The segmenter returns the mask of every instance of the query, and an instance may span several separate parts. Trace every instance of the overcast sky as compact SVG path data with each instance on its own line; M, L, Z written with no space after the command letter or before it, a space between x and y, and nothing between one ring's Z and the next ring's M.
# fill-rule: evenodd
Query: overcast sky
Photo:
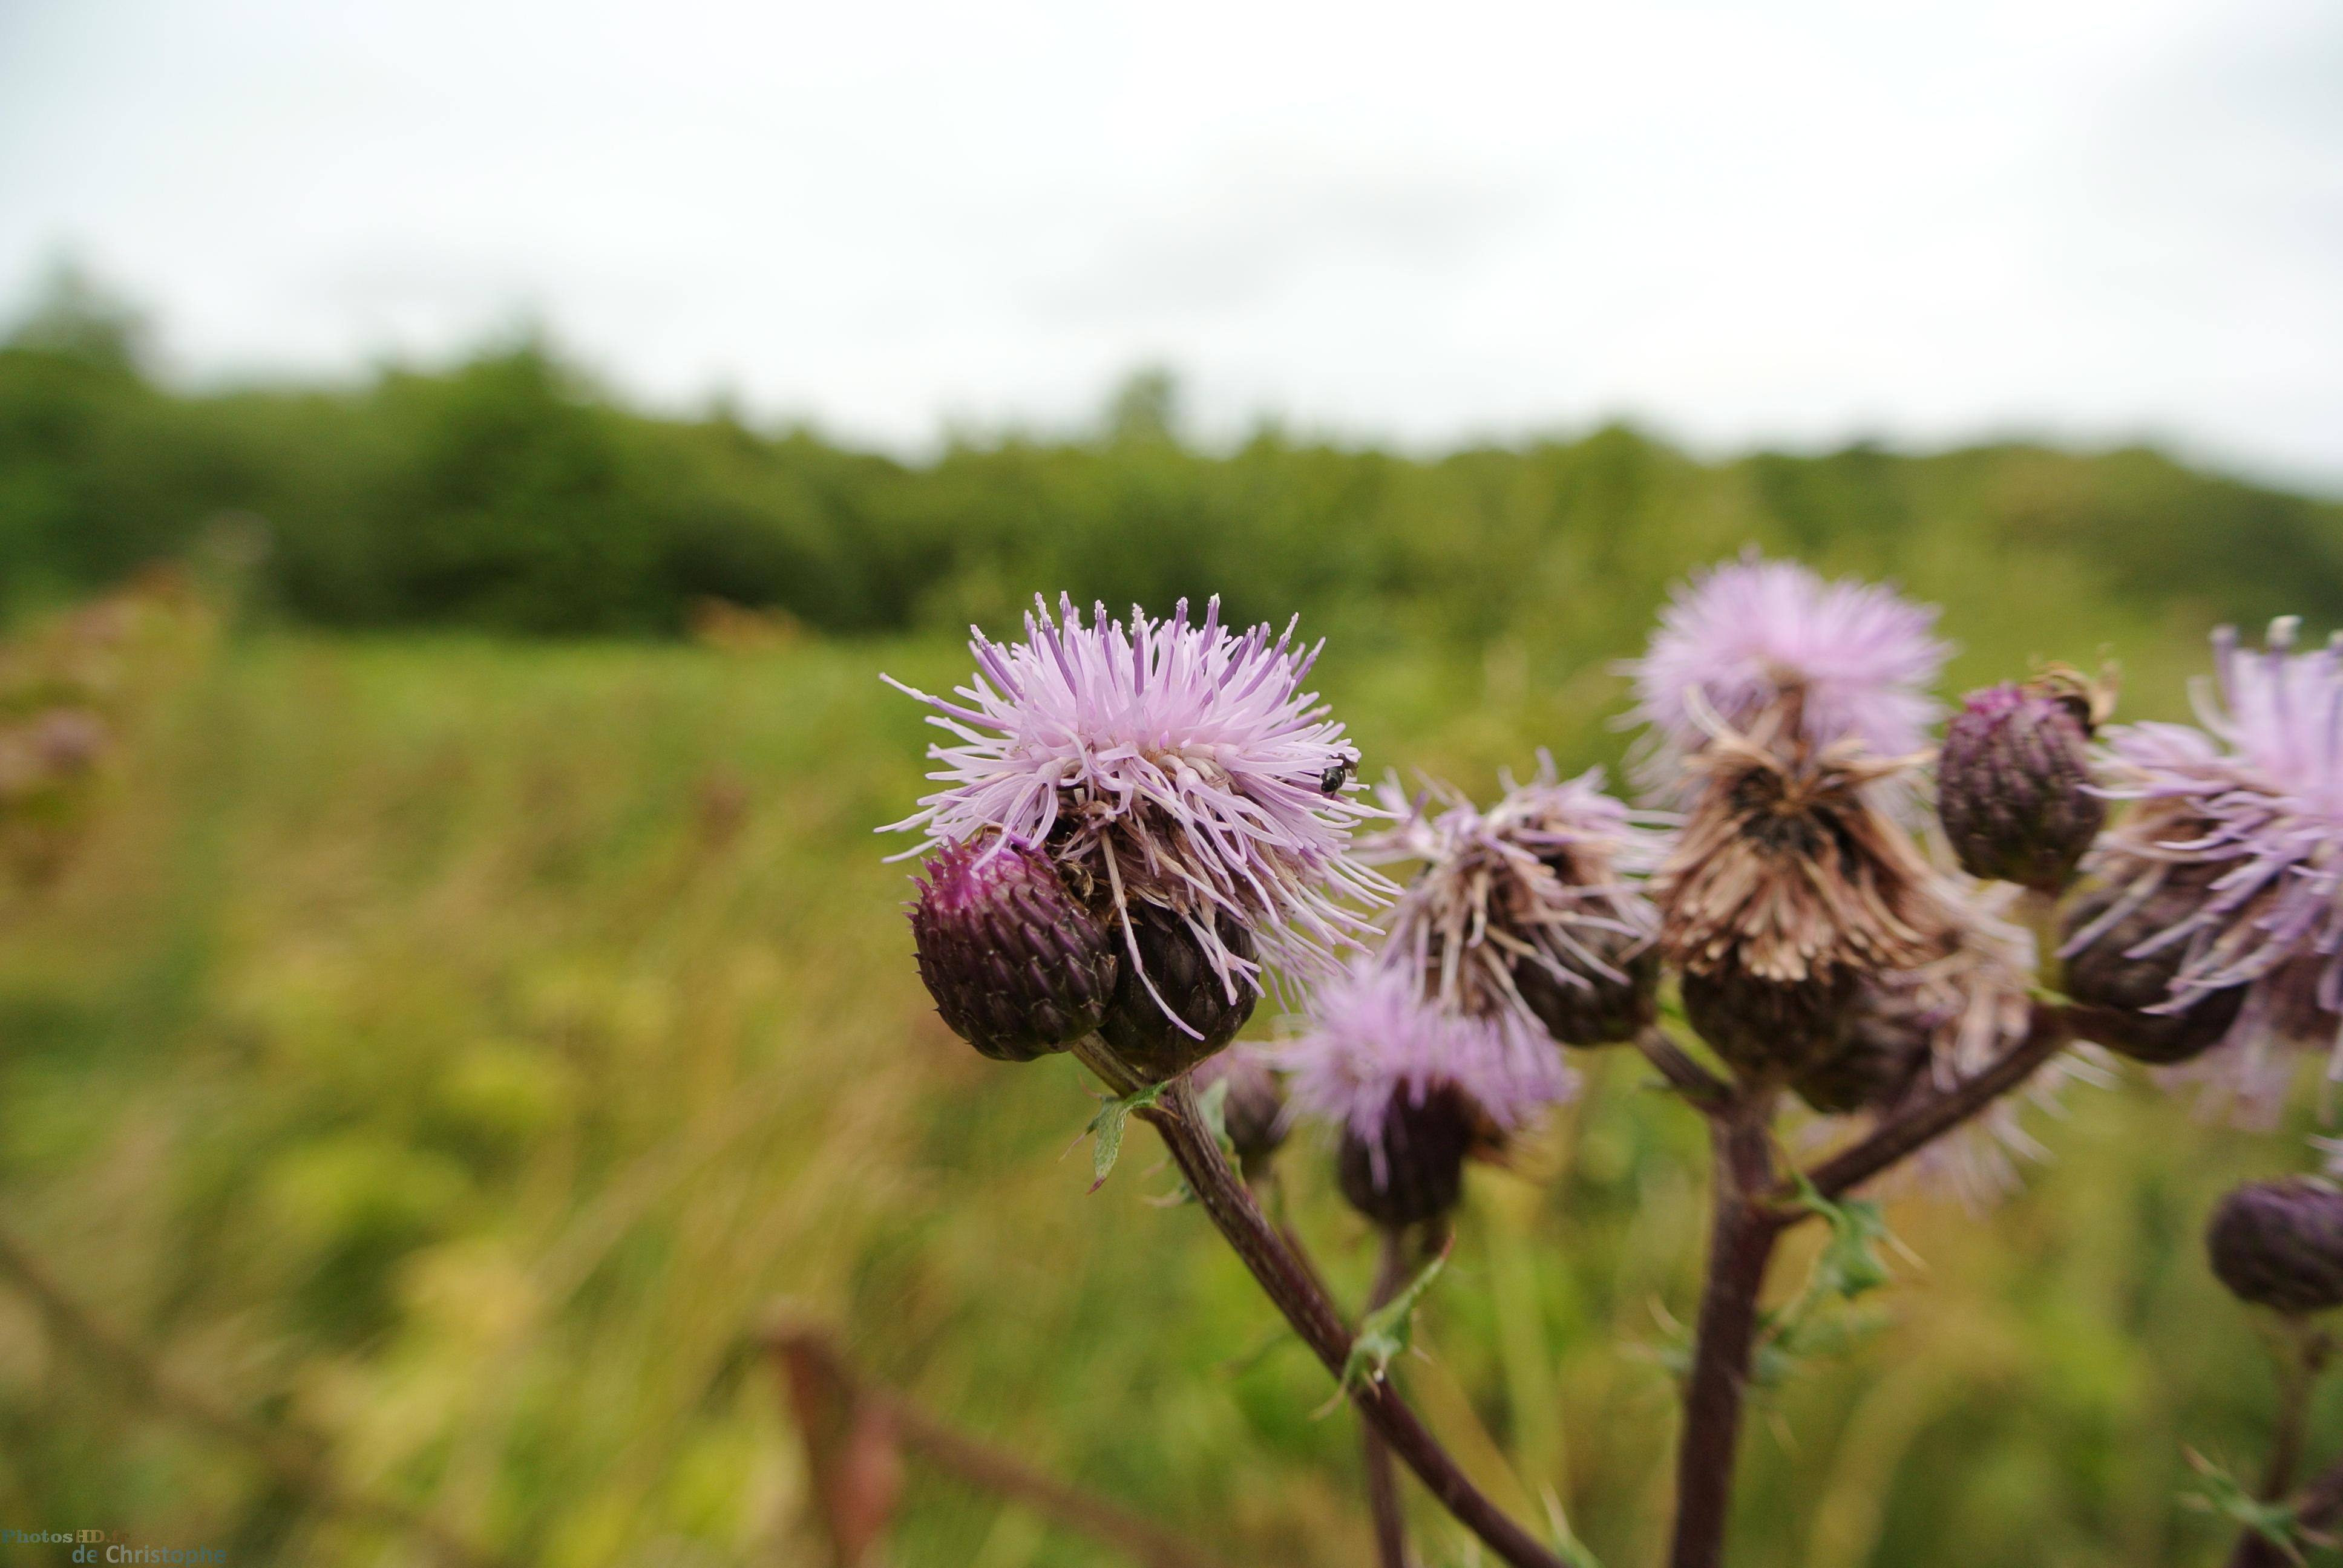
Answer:
M70 252L154 311L181 375L347 372L386 354L439 356L533 316L631 395L680 406L728 387L753 412L812 416L838 433L912 447L950 422L1064 425L1087 417L1121 370L1150 359L1177 367L1208 433L1275 412L1297 426L1425 446L1632 416L1708 450L1873 437L1918 446L2021 430L2091 442L2147 435L2234 467L2343 490L2343 8L2328 0L1960 0L1954 4L1276 5L778 4L566 0L0 0L0 304L21 305L49 262Z

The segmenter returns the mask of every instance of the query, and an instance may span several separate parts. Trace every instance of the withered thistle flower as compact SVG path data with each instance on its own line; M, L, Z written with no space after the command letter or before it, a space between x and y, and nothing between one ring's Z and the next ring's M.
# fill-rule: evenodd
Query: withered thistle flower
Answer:
M2076 928L2065 945L2070 981L2108 949L2128 963L2170 967L2164 997L2139 1007L2145 1016L2196 1020L2236 1004L2221 1049L2189 1070L2236 1094L2247 1109L2267 1112L2290 1076L2274 1047L2298 1043L2328 1048L2334 1069L2343 1071L2343 648L2295 654L2297 620L2274 621L2263 653L2242 651L2231 629L2215 634L2214 681L2193 686L2200 726L2147 723L2111 729L2102 769L2107 795L2137 804L2102 840L2084 866L2107 890L2094 919Z
M1924 1095L1953 1091L2021 1043L2031 1025L2037 950L2031 931L2006 918L2019 891L2009 885L1966 886L1948 879L1939 884L1940 899L1950 914L1950 950L1919 968L1865 974L1857 982L1832 1051L1795 1079L1793 1088L1811 1106L1828 1114L1887 1119ZM2004 1097L1918 1154L1913 1165L1921 1181L1948 1186L1971 1206L1980 1206L2016 1185L2016 1158L2039 1160L2047 1153L2024 1129L2018 1098ZM2088 1046L2064 1051L2038 1068L2026 1085L2026 1100L2058 1115L2057 1091L2072 1079L2104 1081L2105 1072Z
M1358 947L1368 921L1345 904L1382 902L1390 884L1346 855L1352 826L1380 812L1356 797L1355 754L1302 681L1316 655L1263 625L1240 635L1222 628L1215 598L1200 627L1189 625L1185 600L1166 621L1133 610L1128 628L1099 609L1087 626L1068 598L1054 621L1038 598L1022 642L1002 646L973 634L978 673L948 699L894 685L938 710L929 719L953 739L930 749L943 786L894 829L924 832L917 855L991 833L1040 849L1116 930L1122 976L1104 1028L1148 1044L1166 1030L1201 1043L1262 993L1264 962L1307 973L1333 968L1333 950ZM1208 1019L1192 982L1200 973L1219 994ZM1177 998L1158 980L1176 969Z
M1362 841L1361 857L1376 862L1419 859L1423 867L1394 902L1385 957L1423 975L1427 993L1451 1010L1479 1018L1508 1010L1524 1013L1564 1044L1591 1046L1630 1039L1651 1017L1657 976L1657 915L1638 884L1664 855L1665 839L1652 814L1636 812L1603 792L1601 769L1562 781L1550 755L1541 751L1538 774L1526 785L1504 778L1504 797L1484 813L1450 787L1434 782L1413 803L1387 784L1383 798L1401 819L1396 827Z
M1976 877L2007 881L2054 897L2066 886L2106 819L2105 801L2093 787L2087 743L2104 712L2110 693L2067 670L2055 669L2024 685L2006 683L1970 694L1948 723L1936 769L1938 811L1946 834L1964 869Z
M2207 1244L2213 1272L2232 1293L2243 1301L2291 1314L2322 1312L2343 1304L2343 1193L2321 1180L2298 1177L2248 1183L2231 1191L2217 1207L2207 1228Z
M1906 834L1867 797L1867 788L1909 765L1910 759L1869 758L1855 740L1841 740L1815 752L1793 739L1777 751L1718 722L1714 739L1686 763L1703 788L1673 853L1655 882L1664 953L1682 970L1684 1000L1693 1026L1737 1070L1753 1077L1795 1076L1833 1049L1842 1015L1864 977L1929 964L1950 950L1955 925L1935 873Z
M1363 959L1312 990L1308 1033L1279 1052L1294 1111L1332 1122L1340 1134L1339 1172L1346 1199L1375 1222L1393 1228L1437 1219L1457 1201L1466 1157L1500 1151L1507 1136L1575 1091L1576 1078L1540 1031L1513 1009L1470 1018L1425 999L1419 976L1406 966Z
M1928 692L1950 648L1932 636L1937 609L1908 601L1887 587L1848 578L1830 583L1797 562L1762 560L1753 552L1695 576L1673 594L1644 656L1621 667L1634 680L1636 700L1631 719L1648 727L1638 778L1655 796L1686 804L1704 780L1683 765L1710 744L1716 727L1817 752L1850 739L1874 757L1899 758L1921 751L1941 708Z

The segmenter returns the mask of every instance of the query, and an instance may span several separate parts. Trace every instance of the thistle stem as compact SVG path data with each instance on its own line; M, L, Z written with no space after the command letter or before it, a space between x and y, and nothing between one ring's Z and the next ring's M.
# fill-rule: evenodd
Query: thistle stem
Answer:
M1638 1031L1634 1042L1640 1051L1662 1074L1679 1095L1697 1108L1708 1112L1722 1109L1732 1098L1731 1087L1688 1054L1665 1030L1654 1023Z
M1377 1547L1381 1568L1409 1568L1410 1558L1396 1482L1388 1448L1373 1426L1363 1424L1363 1453L1366 1488ZM1378 1267L1366 1310L1371 1312L1387 1304L1406 1282L1407 1270L1403 1233L1397 1229L1383 1228L1381 1231Z
M2276 1502L2288 1494L2301 1461L2311 1397L2330 1350L2324 1335L2298 1319L2286 1323L2284 1342L2275 1352L2279 1382L2279 1396L2271 1447L2258 1496L2263 1502ZM2229 1568L2277 1568L2288 1561L2278 1546L2256 1531L2244 1531L2228 1560Z
M1157 1105L1138 1113L1155 1127L1202 1207L1299 1336L1332 1374L1339 1379L1350 1352L1352 1335L1334 1305L1267 1221L1205 1127L1192 1089L1183 1077L1170 1088ZM1512 1568L1566 1568L1560 1559L1482 1493L1385 1379L1367 1379L1353 1387L1351 1399L1364 1419L1447 1512ZM1092 1037L1077 1043L1072 1052L1120 1094L1139 1087L1128 1071Z
M1711 1118L1715 1188L1707 1271L1696 1327L1692 1368L1686 1382L1678 1455L1676 1511L1669 1568L1717 1568L1723 1557L1741 1421L1755 1343L1758 1304L1769 1260L1783 1226L1771 1201L1775 1180L1769 1124L1774 1096L1764 1092L1744 1095Z

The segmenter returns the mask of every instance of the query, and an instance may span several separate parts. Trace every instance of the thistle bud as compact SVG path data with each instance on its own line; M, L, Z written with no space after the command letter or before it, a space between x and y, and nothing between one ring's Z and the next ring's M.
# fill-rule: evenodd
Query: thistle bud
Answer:
M1648 936L1624 931L1591 930L1580 935L1578 942L1612 972L1607 975L1592 966L1572 970L1566 979L1531 957L1515 959L1511 976L1523 1000L1557 1042L1574 1047L1593 1047L1633 1040L1655 1016L1654 1000L1660 967L1658 950Z
M1794 1081L1793 1089L1811 1108L1825 1114L1844 1115L1862 1111L1884 1111L1898 1103L1912 1088L1933 1054L1935 1034L1942 1020L1929 1001L1914 988L1869 980L1863 983L1843 1017L1837 1047Z
M1682 997L1687 1019L1704 1040L1743 1076L1754 1079L1795 1078L1815 1068L1837 1048L1844 1018L1855 998L1858 980L1844 967L1798 981L1776 981L1756 978L1738 967L1723 967L1704 974L1687 970L1682 977Z
M2077 1028L2081 1036L2138 1061L2164 1066L2190 1060L2221 1041L2237 1019L2247 991L2243 985L2210 991L2177 1012L2149 1011L2167 1002L2187 957L2187 943L2175 941L2137 958L2129 953L2194 914L2207 895L2202 878L2174 875L2157 890L2079 948L2066 951L2063 990L2077 1006ZM2064 926L2069 940L2101 920L2121 897L2120 889L2104 888L2086 895L2067 913Z
M2294 1315L2343 1306L2343 1192L2312 1178L2290 1178L2247 1184L2230 1192L2217 1207L2207 1229L2207 1243L2213 1272L2230 1292L2243 1301Z
M1135 943L1138 964L1126 956L1098 1032L1121 1062L1151 1082L1167 1081L1223 1048L1251 1017L1259 994L1241 978L1231 987L1212 966L1204 948L1185 917L1160 906L1133 902L1130 907L1131 938ZM1257 952L1251 932L1241 922L1221 916L1214 928L1220 944L1235 958L1251 961ZM1168 1005L1182 1022L1166 1014Z
M2066 887L2105 820L2105 804L2091 789L2087 745L2094 723L2090 689L2075 680L2056 677L2022 686L2007 683L1972 693L1948 724L1938 760L1938 811L1946 831L1964 869L1979 878L2008 881L2053 896Z
M1483 1119L1465 1094L1448 1085L1433 1085L1420 1100L1394 1093L1385 1110L1378 1141L1371 1141L1346 1127L1338 1153L1338 1180L1343 1196L1358 1212L1385 1229L1397 1229L1445 1217L1461 1199L1463 1164L1468 1155L1488 1140Z
M910 914L920 971L946 1024L988 1058L1024 1061L1058 1050L1098 1028L1115 987L1119 965L1109 927L1071 895L1047 856L1021 843L989 841L945 845L930 857Z
M1261 1176L1285 1139L1285 1094L1279 1075L1252 1050L1240 1046L1212 1058L1196 1069L1192 1082L1200 1094L1218 1081L1227 1084L1222 1105L1222 1127L1247 1178Z

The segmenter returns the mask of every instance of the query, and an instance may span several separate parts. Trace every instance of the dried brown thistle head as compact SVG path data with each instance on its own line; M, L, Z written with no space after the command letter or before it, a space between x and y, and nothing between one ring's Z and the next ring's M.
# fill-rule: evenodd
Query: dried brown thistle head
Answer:
M1952 944L1956 921L1935 873L1909 838L1870 799L1866 787L1906 769L1913 759L1876 759L1851 741L1813 751L1795 742L1775 749L1722 726L1711 743L1685 764L1703 778L1698 800L1654 886L1662 915L1661 949L1684 976L1686 1000L1703 1034L1738 1067L1796 1066L1825 1043L1826 1017L1862 975L1917 967L1945 955ZM1769 1020L1761 1031L1742 1030L1729 1015L1745 1011ZM1814 1030L1789 1027L1805 1018Z

